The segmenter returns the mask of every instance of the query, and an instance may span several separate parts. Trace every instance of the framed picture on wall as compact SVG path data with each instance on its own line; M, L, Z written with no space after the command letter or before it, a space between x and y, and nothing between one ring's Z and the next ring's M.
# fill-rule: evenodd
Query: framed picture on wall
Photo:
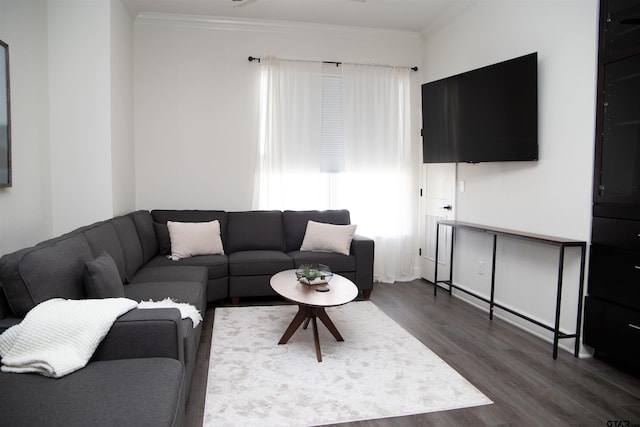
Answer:
M11 131L10 108L9 62L9 52L8 45L0 39L0 187L11 187L12 183L11 156Z

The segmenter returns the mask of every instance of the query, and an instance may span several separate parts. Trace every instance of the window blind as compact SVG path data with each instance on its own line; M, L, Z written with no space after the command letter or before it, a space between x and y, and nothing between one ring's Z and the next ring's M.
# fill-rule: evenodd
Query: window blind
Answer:
M344 137L344 133L342 103L342 87L341 76L337 75L322 75L321 139L320 150L321 171L328 173L336 173L345 171Z

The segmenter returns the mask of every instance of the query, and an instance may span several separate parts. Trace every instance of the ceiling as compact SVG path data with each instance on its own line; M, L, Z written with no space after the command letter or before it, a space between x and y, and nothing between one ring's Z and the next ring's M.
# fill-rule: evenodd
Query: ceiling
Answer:
M231 0L121 0L135 17L141 13L162 13L186 15L199 15L245 19L272 20L333 25L341 25L382 29L421 32L435 23L480 0L245 0L241 2L235 2Z

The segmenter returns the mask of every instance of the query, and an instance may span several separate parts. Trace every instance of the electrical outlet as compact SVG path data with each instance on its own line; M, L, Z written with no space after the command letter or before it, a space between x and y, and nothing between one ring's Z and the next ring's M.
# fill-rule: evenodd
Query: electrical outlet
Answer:
M485 273L485 262L483 261L478 261L478 274L480 275L484 275Z

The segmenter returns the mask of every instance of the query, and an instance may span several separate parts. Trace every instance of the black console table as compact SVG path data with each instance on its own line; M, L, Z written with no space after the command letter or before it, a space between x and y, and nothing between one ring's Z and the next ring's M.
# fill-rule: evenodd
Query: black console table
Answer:
M557 358L559 339L570 338L575 338L574 356L578 358L581 323L583 287L585 267L586 242L528 233L458 221L444 220L437 222L436 234L435 275L434 297L437 295L438 283L443 283L449 286L448 290L451 295L453 287L489 304L489 318L493 319L494 306L499 308L550 331L554 333L553 348L553 359ZM553 326L547 325L494 301L495 280L496 246L498 237L503 237L526 240L559 247L558 277L555 307L555 322ZM455 229L464 229L487 233L493 236L493 250L492 259L490 300L484 297L466 289L453 284L453 262ZM577 317L575 333L567 334L560 331L560 322L562 287L565 247L577 247L581 250L579 294ZM438 266L439 236L440 226L448 226L452 229L449 280L437 280Z

